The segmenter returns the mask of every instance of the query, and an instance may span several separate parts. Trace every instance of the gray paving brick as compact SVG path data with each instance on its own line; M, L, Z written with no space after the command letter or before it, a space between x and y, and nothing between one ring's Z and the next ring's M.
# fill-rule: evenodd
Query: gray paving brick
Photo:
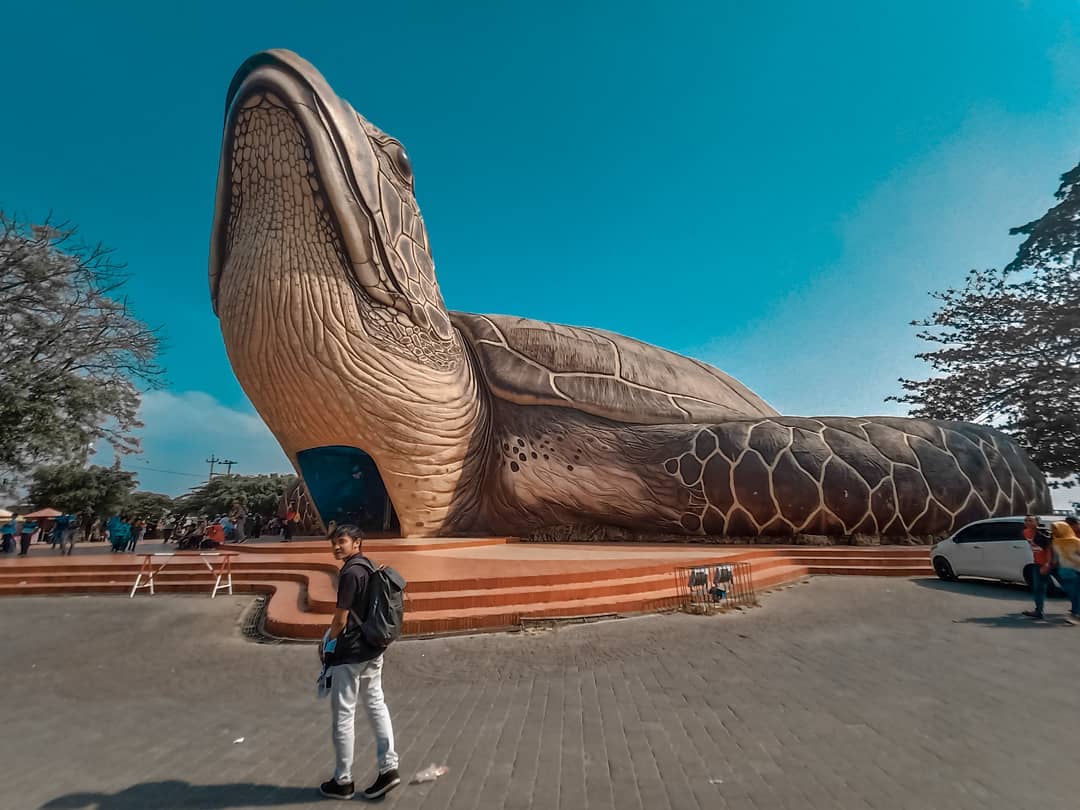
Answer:
M647 810L788 808L843 810L1069 808L1080 807L1080 770L1055 764L1045 752L1077 748L1075 672L1080 668L1080 628L1030 624L1016 617L1027 601L1022 591L994 585L863 579L819 579L772 594L754 611L723 617L661 616L546 631L398 643L387 657L385 684L406 780L427 763L448 764L451 772L433 784L402 786L383 803L404 810L482 809ZM0 601L0 763L0 808L7 810L142 810L322 807L313 787L330 774L329 707L314 698L315 655L309 645L253 645L236 632L245 599L19 598ZM355 771L360 782L373 772L374 748L361 717Z

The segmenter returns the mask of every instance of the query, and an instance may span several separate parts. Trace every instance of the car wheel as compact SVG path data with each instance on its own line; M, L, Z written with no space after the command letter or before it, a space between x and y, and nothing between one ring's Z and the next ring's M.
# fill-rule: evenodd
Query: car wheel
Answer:
M1034 574L1034 570L1036 566L1032 564L1033 565L1027 565L1023 570L1023 579L1028 589L1031 590Z
M948 560L943 557L939 556L933 559L933 565L935 572L940 579L946 581L955 581L958 579L953 570Z

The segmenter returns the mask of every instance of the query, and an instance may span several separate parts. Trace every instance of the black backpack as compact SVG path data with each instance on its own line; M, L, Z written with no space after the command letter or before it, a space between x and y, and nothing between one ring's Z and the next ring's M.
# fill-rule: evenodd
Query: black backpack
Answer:
M362 616L351 610L352 621L346 632L350 634L356 633L365 644L380 653L401 635L404 615L404 595L406 580L393 568L386 566L376 566L365 557L359 562L371 571L365 588L363 600L364 612Z

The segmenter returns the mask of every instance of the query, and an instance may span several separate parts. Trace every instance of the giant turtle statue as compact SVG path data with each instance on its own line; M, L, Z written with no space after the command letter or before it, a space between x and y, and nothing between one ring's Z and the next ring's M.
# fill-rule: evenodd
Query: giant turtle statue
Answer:
M374 459L406 536L472 533L528 533L542 527L589 524L657 534L790 536L797 534L925 535L945 532L973 519L1049 509L1046 479L1011 439L992 429L971 424L886 417L784 417L737 380L708 365L614 333L513 317L447 312L436 279L428 237L414 195L412 169L402 145L356 113L308 62L286 50L257 53L242 65L229 87L210 256L210 288L231 363L249 398L294 463L302 452L324 447L357 447Z

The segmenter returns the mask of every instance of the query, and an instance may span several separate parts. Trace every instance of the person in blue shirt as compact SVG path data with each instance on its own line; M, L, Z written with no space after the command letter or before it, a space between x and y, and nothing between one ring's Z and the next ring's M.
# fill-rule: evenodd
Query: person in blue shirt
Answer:
M20 549L19 556L26 556L28 553L32 537L38 532L38 524L34 521L28 521L23 525L21 535L19 539L20 543Z
M61 555L70 555L74 548L76 525L77 527L77 516L70 514L64 514L56 518L54 522L53 544L54 548L59 543Z
M12 551L14 547L15 524L13 519L0 528L0 538L2 538L2 544L0 544L0 550L3 553L8 553Z
M122 552L127 545L130 538L131 528L126 516L114 515L108 521L107 526L109 537L113 552Z

